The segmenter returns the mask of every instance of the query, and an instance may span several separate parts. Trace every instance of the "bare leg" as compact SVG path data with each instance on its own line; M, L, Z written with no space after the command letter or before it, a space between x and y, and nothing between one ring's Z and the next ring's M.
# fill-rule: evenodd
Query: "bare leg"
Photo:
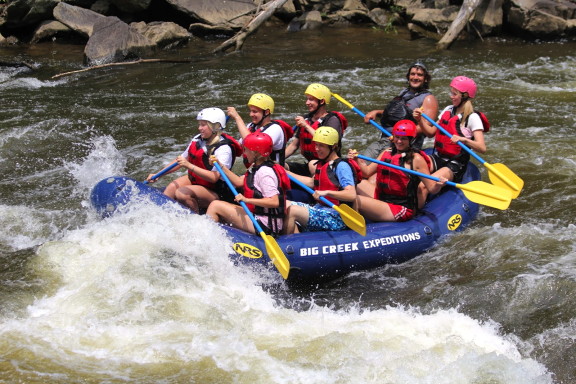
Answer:
M309 212L307 208L299 205L291 204L288 208L286 217L284 223L284 230L286 234L297 233L296 221L303 225L307 225L309 218Z
M205 187L198 185L187 185L189 186L184 186L177 189L175 195L175 199L182 204L188 207L194 211L198 213L200 208L205 208L209 206L211 202L218 199L218 195L213 191L210 190Z
M180 177L173 181L165 188L164 193L167 196L173 199L175 199L175 194L178 188L189 185L191 185L191 183L187 175Z
M255 232L254 226L250 218L241 206L236 205L220 200L214 200L209 206L206 215L216 222L224 222L230 224L234 227L251 233Z
M388 204L388 203L375 199L371 197L361 196L357 196L356 202L359 211L365 218L370 220L379 222L388 221L396 221Z

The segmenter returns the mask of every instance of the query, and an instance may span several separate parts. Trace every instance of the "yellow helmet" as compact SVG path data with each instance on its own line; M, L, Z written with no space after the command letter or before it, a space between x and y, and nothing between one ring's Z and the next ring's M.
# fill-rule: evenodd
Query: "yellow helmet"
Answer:
M313 83L309 85L304 93L312 96L320 100L324 100L326 104L329 104L331 97L331 92L329 88L321 84L317 83Z
M274 111L274 103L273 99L269 96L265 94L261 93L257 93L252 95L248 102L247 106L254 106L262 109L263 110L270 110L271 115Z
M332 127L326 126L320 126L315 132L313 137L313 141L325 144L331 146L337 144L339 141L339 135L337 130Z

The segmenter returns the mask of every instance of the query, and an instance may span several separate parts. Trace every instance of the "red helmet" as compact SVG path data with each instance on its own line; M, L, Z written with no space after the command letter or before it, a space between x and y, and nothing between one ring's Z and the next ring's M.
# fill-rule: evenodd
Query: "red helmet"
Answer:
M395 136L404 136L411 137L415 138L417 134L417 129L415 124L413 121L405 119L406 120L401 120L396 123L393 128L392 133Z
M463 76L457 76L451 81L450 86L462 93L468 93L469 98L474 98L476 94L477 90L477 86L475 82L471 79L467 77Z
M243 143L244 147L252 151L260 153L261 156L268 157L272 152L273 142L271 137L267 134L260 131L255 132L251 133L244 138Z

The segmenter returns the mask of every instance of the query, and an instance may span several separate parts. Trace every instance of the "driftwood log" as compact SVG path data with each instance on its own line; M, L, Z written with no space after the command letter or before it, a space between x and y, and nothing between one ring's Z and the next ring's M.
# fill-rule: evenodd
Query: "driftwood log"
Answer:
M436 45L437 50L444 50L449 48L449 47L458 36L464 28L468 22L471 17L473 16L475 11L482 2L482 0L464 0L459 12L447 31Z
M274 14L276 10L282 7L288 0L274 0L261 6L261 9L257 10L254 18L233 37L227 40L215 49L214 49L213 53L223 52L234 45L235 45L235 51L240 51L246 38L253 33L268 19Z

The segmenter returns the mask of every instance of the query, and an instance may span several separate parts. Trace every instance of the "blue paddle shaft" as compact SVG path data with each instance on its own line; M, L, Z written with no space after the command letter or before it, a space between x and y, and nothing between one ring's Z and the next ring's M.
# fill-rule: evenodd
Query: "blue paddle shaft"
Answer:
M315 192L314 190L303 183L291 175L289 173L288 177L289 175L290 180L294 182L304 189L309 193L313 195ZM327 205L331 207L333 207L335 204L329 201L329 200L322 196L320 196L320 200Z
M444 134L450 138L453 136L436 122L424 113L422 113L422 117L423 117L432 124ZM486 162L478 155L464 144L462 142L458 141L457 143L465 150L471 155L477 159L477 160L483 164Z
M226 183L234 195L235 196L239 194L236 189L230 180L226 175L221 167L217 162L213 162L214 165L220 174L222 178ZM250 218L254 226L258 233L264 232L256 220L256 219L245 203L245 202L241 201L240 204Z
M159 172L152 177L152 180L156 180L158 178L162 176L177 166L178 166L178 162L176 162L174 163L165 169ZM144 184L148 184L148 180L144 181Z
M388 163L362 155L358 155L357 157L365 160L386 166L392 168L408 173L412 174L433 180L438 182L442 181L439 178L434 176L425 174L420 172L409 169L392 164ZM456 186L456 183L450 181L446 181L446 185Z
M389 136L391 135L388 131L379 124L373 120L371 119L370 118L369 122L385 134ZM359 115L364 118L366 115L356 107L352 107L352 110Z

